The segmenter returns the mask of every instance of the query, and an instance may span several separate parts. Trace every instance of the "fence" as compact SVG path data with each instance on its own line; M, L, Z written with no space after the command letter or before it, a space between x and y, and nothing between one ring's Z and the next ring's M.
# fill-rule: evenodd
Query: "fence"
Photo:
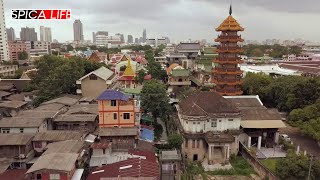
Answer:
M258 174L263 178L268 178L270 180L279 180L279 178L278 178L267 168L258 160L253 156L250 154L249 149L240 142L239 151L244 158L250 163Z

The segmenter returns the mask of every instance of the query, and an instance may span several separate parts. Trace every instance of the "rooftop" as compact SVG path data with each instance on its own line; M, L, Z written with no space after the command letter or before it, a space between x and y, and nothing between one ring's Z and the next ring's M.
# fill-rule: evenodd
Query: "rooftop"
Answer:
M3 128L37 128L42 125L45 119L40 117L31 117L17 116L15 117L5 118L1 119L0 123L0 127Z
M183 114L189 116L205 116L210 114L214 114L235 113L239 113L239 111L231 102L227 100L217 93L216 92L202 91L197 91L195 92L184 99L179 103L179 107L181 108Z
M0 146L17 145L25 145L29 143L32 139L34 136L34 134L32 133L12 133L8 134L0 134Z
M105 91L101 94L98 96L97 100L117 100L126 101L130 100L128 98L128 96L127 96L123 93L119 91L113 90L107 90Z
M16 109L20 108L25 105L27 104L27 102L21 101L7 101L0 103L0 109L1 107L4 108L9 108Z
M27 172L27 174L42 170L54 170L59 171L68 172L72 171L75 166L75 163L78 157L78 153L52 153L48 154L45 154L39 157L37 160L31 167Z
M190 71L185 69L173 69L171 73L173 73L171 75L175 77L188 77L190 75Z
M262 108L265 108L258 95L254 96L250 95L244 95L240 96L224 96L225 100L226 99L236 106L237 108L242 109Z
M177 47L178 51L190 50L193 51L199 51L201 48L200 43L196 42L189 43L181 42Z
M38 132L35 136L33 140L34 141L48 141L52 142L68 140L79 140L82 138L83 134L80 132L75 131L55 130L50 130L48 131L42 132Z
M44 153L44 154L57 153L79 153L83 149L84 143L83 141L75 140L65 140L67 141L63 141L51 143L46 146L46 150L47 149Z
M56 103L65 105L70 106L76 104L79 100L81 98L75 98L66 96L62 96L64 97L61 97L54 99L51 100L43 103L41 104L47 104Z
M98 115L92 114L68 114L66 115L62 115L55 119L54 121L57 122L94 122L96 119Z
M124 89L124 93L129 94L140 94L142 89L141 87L137 88L128 88Z
M96 104L78 104L71 106L66 113L67 114L89 114L98 115L98 105Z
M161 161L170 160L181 160L181 156L178 154L177 150L167 150L165 151L161 151L160 158Z
M231 16L233 15L229 15L219 26L220 27L216 28L216 31L244 31L244 28L240 26L240 24Z
M282 118L280 114L277 109L260 108L258 109L242 109L241 112L241 120L282 120Z
M132 127L134 128L99 128L98 131L98 135L101 136L110 136L108 137L117 136L137 136L138 134L138 128L136 127Z
M93 74L102 79L106 81L107 80L111 78L113 76L114 72L107 68L103 66L101 67L100 68L96 70L91 72L84 76L79 79L80 81L88 77Z

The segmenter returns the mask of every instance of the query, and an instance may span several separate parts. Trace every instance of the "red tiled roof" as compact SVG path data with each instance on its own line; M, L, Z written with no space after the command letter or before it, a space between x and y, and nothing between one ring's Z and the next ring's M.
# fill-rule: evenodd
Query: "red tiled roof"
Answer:
M151 74L149 74L145 76L144 79L145 80L151 80L152 78Z
M101 178L114 177L155 177L160 180L160 171L159 166L154 153L145 151L131 151L132 154L146 157L146 159L134 158L107 165L93 169L89 174L87 178L87 180L100 180ZM125 169L120 169L120 167L124 168Z
M27 169L9 169L11 170L7 170L1 174L0 175L0 180L26 180L29 178L26 178L25 174L27 171Z

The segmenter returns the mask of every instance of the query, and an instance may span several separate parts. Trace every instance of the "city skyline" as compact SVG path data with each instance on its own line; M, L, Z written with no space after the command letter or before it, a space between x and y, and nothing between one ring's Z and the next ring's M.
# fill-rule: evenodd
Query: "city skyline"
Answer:
M106 2L101 0L97 0L94 5L89 5L90 2L80 0L75 3L68 2L60 0L49 0L45 2L38 0L28 3L22 0L9 1L5 0L6 26L18 29L27 25L31 21L21 20L17 21L10 18L10 9L17 8L72 8L72 19L69 21L34 21L32 22L36 29L42 25L52 27L52 33L54 37L60 41L72 40L73 33L72 24L75 19L80 19L84 25L83 30L85 40L92 40L92 32L105 29L113 34L120 32L126 35L130 34L136 37L141 37L141 32L145 27L148 31L148 37L155 37L168 36L175 42L183 40L192 39L196 40L205 39L212 43L212 37L218 34L213 30L223 19L228 12L228 7L230 2L213 0L214 1L202 0L197 1L191 0L176 0L172 1L166 0L159 0L154 2L150 2L146 0L140 0L134 3L133 2L109 0ZM314 28L305 28L310 24L307 22L316 22L320 14L317 9L320 2L314 1L310 3L301 2L297 0L290 1L286 0L277 3L266 1L252 2L247 0L239 2L233 2L233 14L247 30L242 36L246 39L255 40L274 39L293 39L300 38L312 41L320 41L320 36L316 33L320 31L320 25L314 24ZM122 10L128 6L133 7L129 10Z

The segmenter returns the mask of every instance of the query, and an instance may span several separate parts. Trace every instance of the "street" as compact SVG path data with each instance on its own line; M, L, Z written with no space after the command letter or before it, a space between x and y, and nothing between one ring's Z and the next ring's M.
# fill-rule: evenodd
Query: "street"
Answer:
M305 149L309 155L310 153L318 158L320 158L320 148L315 140L307 136L302 134L300 130L298 128L292 127L287 124L286 123L287 127L286 128L280 129L280 133L286 134L290 137L292 141L296 146L298 145L300 146L300 150L302 153Z

